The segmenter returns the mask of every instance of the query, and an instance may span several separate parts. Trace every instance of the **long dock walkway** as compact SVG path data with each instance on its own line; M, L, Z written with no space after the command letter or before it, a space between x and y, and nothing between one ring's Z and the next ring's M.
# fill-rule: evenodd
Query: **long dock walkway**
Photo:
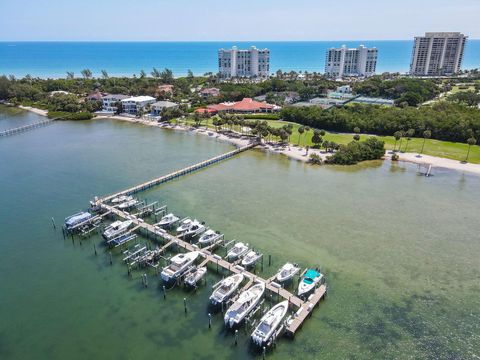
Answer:
M161 184L211 165L232 157L240 153L250 149L258 145L256 141L245 146L238 148L234 150L214 157L174 172L149 181L108 196L101 199L97 200L97 203L102 203L107 202L112 199L119 196L126 195L131 195L136 193L150 188L157 185Z
M23 126L11 129L5 130L0 132L0 137L4 137L13 135L27 131L36 128L42 127L50 124L54 122L56 119L50 119L42 121Z
M160 237L166 242L164 247L168 247L174 243L187 251L198 251L203 258L202 265L206 265L210 262L215 265L219 266L233 273L242 273L249 278L249 283L260 282L265 283L266 289L289 301L290 304L298 308L297 312L285 330L293 336L303 323L318 302L325 296L326 290L326 285L319 286L306 302L274 282L270 279L265 279L254 274L248 271L239 265L235 265L222 258L218 255L214 255L209 251L202 250L198 246L194 245L155 227L154 225L147 223L140 219L134 219L135 229L141 229ZM115 215L122 220L132 219L132 216L112 206L102 203L97 204L106 211Z

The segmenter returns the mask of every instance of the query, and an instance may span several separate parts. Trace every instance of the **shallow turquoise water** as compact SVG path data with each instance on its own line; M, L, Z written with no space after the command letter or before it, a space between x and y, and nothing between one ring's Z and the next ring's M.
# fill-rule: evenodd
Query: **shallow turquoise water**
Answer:
M351 168L312 167L259 151L250 151L235 158L142 193L141 197L167 204L171 210L185 216L195 216L226 235L251 244L274 259L271 267L265 266L263 275L269 276L288 259L304 266L319 265L325 271L330 288L328 297L315 311L294 340L282 339L269 357L281 359L293 358L352 359L391 358L472 359L480 354L479 212L480 208L480 177L437 169L431 178L417 177L415 165L375 162ZM112 266L98 236L81 242L62 239L61 232L52 228L51 217L59 224L64 217L86 206L93 196L107 194L231 149L229 145L200 136L108 121L60 122L16 136L0 139L1 254L0 271L0 359L166 358L242 358L259 356L248 347L248 334L241 330L238 347L234 345L234 337L222 330L220 314L213 316L213 328L208 330L207 305L210 285L220 278L211 270L207 284L194 293L178 288L169 291L165 300L154 273L148 272L150 286L146 289L141 286L141 271L129 278L117 252ZM188 313L184 314L183 297L187 297ZM99 250L96 257L93 251L94 242ZM21 113L15 121L29 115Z

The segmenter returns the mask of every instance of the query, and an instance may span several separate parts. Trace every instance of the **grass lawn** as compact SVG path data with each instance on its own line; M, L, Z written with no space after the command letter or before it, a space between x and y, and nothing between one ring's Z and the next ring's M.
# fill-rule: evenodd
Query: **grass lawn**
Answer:
M452 159L462 161L465 159L468 149L468 145L464 143L458 143L428 139L425 143L424 154L434 156ZM347 144L353 140L353 134L346 134L327 132L323 140L333 141L339 144ZM423 143L423 138L413 138L408 143L407 152L420 153ZM469 158L469 162L473 163L480 164L480 146L472 146ZM384 141L386 149L393 149L395 145L395 140L393 136L379 136L378 138ZM296 146L299 142L299 136L298 129L300 125L296 123L291 123L293 126L293 131L290 142ZM305 133L301 136L300 145L304 146L306 145L313 146L311 139L314 131L310 130L307 136ZM269 126L279 128L289 123L289 122L274 120L267 120ZM202 121L201 127L207 127L213 129L212 118ZM183 119L181 123L186 123L192 125L196 125L192 118ZM406 139L403 139L401 145L401 151L404 151L407 143ZM374 135L362 135L360 140L364 140L369 136ZM398 150L400 142L396 144Z

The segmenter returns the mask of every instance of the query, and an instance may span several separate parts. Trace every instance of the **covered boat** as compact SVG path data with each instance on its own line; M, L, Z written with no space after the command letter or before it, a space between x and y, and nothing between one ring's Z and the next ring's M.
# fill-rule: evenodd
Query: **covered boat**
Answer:
M185 273L197 258L199 255L199 253L195 251L193 252L177 254L170 259L170 264L162 270L161 275L162 280L166 282L170 282L176 280L180 276Z
M210 301L212 305L217 305L222 303L232 296L238 288L244 278L244 274L238 273L240 274L235 274L222 280L215 288L215 289L210 297Z
M209 229L210 230L205 231L199 239L199 241L198 241L200 245L207 245L212 243L216 240L222 235L220 234L219 234L213 230Z
M74 227L89 220L94 216L88 212L81 212L70 216L65 219L65 226L67 230L71 230Z
M159 222L156 225L163 227L167 227L173 224L179 220L179 218L172 213L170 213L168 214L163 216Z
M133 221L129 220L125 221L116 221L111 224L107 227L103 233L103 237L108 240L115 238L127 231L130 226L132 225Z
M276 276L276 280L281 283L290 280L300 271L300 267L295 264L290 263L286 263L278 272Z
M314 269L308 269L304 275L299 285L298 290L298 296L306 295L312 291L318 283L322 280L323 276L320 272Z
M285 316L288 310L288 299L272 307L261 319L259 323L253 332L251 336L253 343L261 347L268 343L269 341L275 333L280 324L282 320Z
M238 242L228 251L227 256L228 260L231 261L235 260L244 255L248 252L249 248L248 246L241 242Z
M111 201L112 204L118 204L123 203L128 201L133 200L133 197L129 195L120 195L120 196L113 198Z
M232 328L240 324L244 319L255 307L261 299L265 290L265 283L259 282L254 285L245 291L241 293L237 300L231 305L225 314L224 318L224 322L227 327Z
M119 204L118 207L118 209L125 210L129 209L139 204L140 203L137 199L133 198L131 199Z

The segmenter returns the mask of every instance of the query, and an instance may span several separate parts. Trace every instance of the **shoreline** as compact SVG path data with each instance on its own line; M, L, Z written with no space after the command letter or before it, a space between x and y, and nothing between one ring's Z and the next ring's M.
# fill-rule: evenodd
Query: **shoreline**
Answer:
M189 126L157 123L151 121L117 115L107 116L101 115L94 118L99 120L104 119L110 119L166 129L181 131L188 131L213 138L220 141L227 142L239 147L249 144L249 139L242 137L236 138L219 133L212 129L207 129L201 128L197 129ZM428 155L419 155L415 153L397 153L399 156L399 161L407 162L422 165L432 165L433 168L437 167L480 175L480 164L464 163L460 161L456 160ZM283 146L264 143L260 148L265 151L286 156L291 159L304 162L308 162L310 154L315 153L325 160L330 154L317 149L310 149L307 156L305 148L299 147L297 145ZM41 116L47 116L48 111L32 107L19 105L18 107L24 110L29 111ZM387 149L383 160L391 160L392 151Z

